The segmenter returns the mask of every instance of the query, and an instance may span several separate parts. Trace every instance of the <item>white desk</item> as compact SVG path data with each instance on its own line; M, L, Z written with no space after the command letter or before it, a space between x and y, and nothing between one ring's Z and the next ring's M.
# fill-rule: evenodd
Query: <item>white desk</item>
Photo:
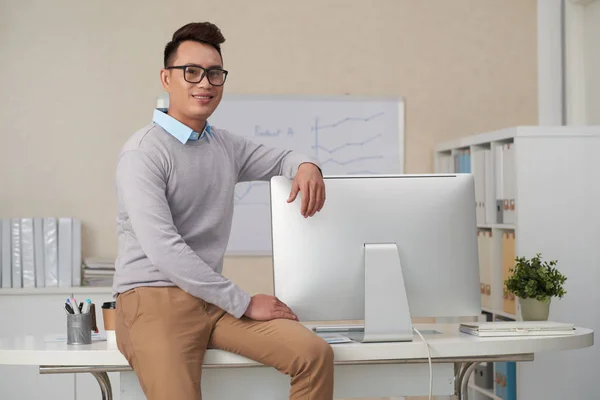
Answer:
M550 351L578 349L593 346L593 330L578 327L574 335L564 336L481 338L460 333L457 324L426 324L415 326L422 331L435 330L440 333L424 335L430 347L434 365L434 394L441 395L456 394L466 399L466 387L469 376L478 362L493 361L532 361L535 353ZM356 397L384 397L422 395L428 394L429 374L426 347L416 334L413 342L369 344L351 343L333 345L335 357L335 396L347 398ZM41 374L72 373L92 373L99 382L104 399L113 399L107 372L121 372L121 400L144 398L134 374L115 345L102 341L82 346L69 346L64 343L45 342L43 337L24 336L13 338L0 338L0 365L38 365ZM237 355L217 350L210 350L206 353L203 377L203 398L207 400L230 398L258 399L265 400L288 398L289 383L287 377L273 369Z

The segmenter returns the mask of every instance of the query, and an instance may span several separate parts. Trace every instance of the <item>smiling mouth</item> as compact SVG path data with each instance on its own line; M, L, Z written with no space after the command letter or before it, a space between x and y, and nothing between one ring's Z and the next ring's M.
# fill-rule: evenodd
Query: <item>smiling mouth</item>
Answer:
M193 98L200 100L209 100L213 98L215 96L209 95L192 95Z

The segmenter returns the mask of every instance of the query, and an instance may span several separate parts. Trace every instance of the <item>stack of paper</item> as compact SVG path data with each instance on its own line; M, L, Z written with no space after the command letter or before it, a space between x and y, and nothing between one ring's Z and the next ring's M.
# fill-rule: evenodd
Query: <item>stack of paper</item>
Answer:
M84 260L83 271L83 286L94 286L101 287L112 286L115 269L115 265L114 260L110 260L94 258L87 258Z

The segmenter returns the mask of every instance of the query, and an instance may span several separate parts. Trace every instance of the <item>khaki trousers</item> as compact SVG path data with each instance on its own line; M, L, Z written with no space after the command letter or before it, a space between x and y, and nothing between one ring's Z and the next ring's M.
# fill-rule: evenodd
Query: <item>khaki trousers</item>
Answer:
M255 321L244 317L237 319L217 307L191 295L176 287L140 287L121 294L117 297L116 335L118 347L135 372L146 397L150 400L202 400L200 387L203 359L206 348L220 349L238 354L274 368L291 377L290 400L333 400L333 352L329 344L296 321L281 319L266 321Z

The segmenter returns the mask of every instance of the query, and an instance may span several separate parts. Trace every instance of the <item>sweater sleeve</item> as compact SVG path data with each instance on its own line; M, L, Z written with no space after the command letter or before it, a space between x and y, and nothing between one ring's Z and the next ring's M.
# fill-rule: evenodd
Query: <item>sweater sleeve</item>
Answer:
M166 195L166 172L144 152L137 150L130 150L121 155L117 168L116 180L118 195L128 215L136 238L147 257L165 277L185 291L210 303L214 304L238 318L244 314L250 302L250 296L230 280L215 271L200 258L185 242L175 227Z
M299 165L307 162L313 164L320 168L317 160L305 154L296 151L280 149L259 144L249 140L241 136L230 134L234 144L234 155L238 168L238 182L251 181L268 181L274 176L282 175L290 179L294 178L298 170Z

